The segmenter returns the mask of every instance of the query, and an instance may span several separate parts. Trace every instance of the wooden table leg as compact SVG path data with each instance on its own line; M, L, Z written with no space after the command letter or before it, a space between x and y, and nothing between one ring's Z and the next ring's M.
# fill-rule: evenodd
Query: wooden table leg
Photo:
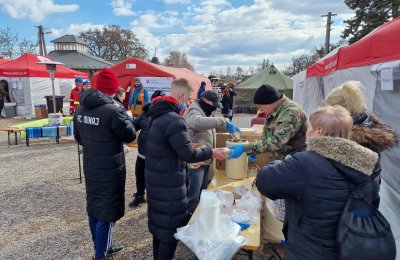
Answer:
M78 158L79 172L79 177L80 183L82 183L82 179L81 166L81 155L83 152L84 151L80 149L79 143L77 143Z

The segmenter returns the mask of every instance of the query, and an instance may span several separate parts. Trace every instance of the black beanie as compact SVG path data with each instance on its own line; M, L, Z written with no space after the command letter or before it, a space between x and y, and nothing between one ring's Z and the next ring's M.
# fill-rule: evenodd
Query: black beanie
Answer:
M257 105L267 104L271 104L277 101L282 98L282 94L278 92L275 88L267 84L265 84L259 87L254 95L253 99L253 103Z

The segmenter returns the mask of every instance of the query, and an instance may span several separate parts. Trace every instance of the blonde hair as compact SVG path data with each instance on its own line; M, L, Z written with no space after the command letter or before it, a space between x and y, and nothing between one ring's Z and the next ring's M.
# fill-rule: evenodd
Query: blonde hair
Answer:
M323 129L322 135L326 136L339 137L350 139L353 125L353 121L351 116L348 110L338 105L332 106L327 106L319 108L310 115L309 121L313 129L315 129L319 127Z
M367 107L366 103L365 98L361 89L363 85L358 81L348 81L331 91L331 93L326 97L325 102L326 105L339 105L343 107L349 111L351 115L367 112Z
M182 78L181 78L173 81L171 85L171 94L176 93L183 91L189 94L190 92L191 94L194 90L187 80Z
M117 93L116 94L117 96L121 96L125 93L125 89L121 87L119 87Z

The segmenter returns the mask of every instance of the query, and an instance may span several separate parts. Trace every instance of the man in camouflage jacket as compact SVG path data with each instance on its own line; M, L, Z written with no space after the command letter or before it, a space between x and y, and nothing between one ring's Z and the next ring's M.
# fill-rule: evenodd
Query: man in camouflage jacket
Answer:
M250 154L267 152L271 153L271 160L283 159L287 155L300 151L304 151L306 149L305 136L307 129L307 118L302 108L297 104L278 92L275 88L269 85L262 85L257 90L253 98L253 102L258 106L259 110L267 114L267 118L265 122L261 140L245 145L240 145L230 146L234 150L228 159L238 158L243 152Z

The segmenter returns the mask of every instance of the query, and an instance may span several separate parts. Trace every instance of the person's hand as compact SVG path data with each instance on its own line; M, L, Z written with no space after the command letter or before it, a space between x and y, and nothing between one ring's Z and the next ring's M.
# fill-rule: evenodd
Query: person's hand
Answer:
M227 127L227 131L231 134L235 134L233 133L237 132L241 133L241 129L233 124L232 122L227 122L226 125Z
M229 147L232 151L231 155L228 158L228 160L233 159L239 158L244 152L245 150L245 146L242 144L237 145L229 146L228 149Z
M212 150L212 154L213 158L217 159L218 160L225 160L226 158L226 156L224 152L224 148L213 148Z
M255 163L256 163L256 153L252 153L254 154L250 154L248 157L250 161L250 162Z

